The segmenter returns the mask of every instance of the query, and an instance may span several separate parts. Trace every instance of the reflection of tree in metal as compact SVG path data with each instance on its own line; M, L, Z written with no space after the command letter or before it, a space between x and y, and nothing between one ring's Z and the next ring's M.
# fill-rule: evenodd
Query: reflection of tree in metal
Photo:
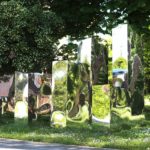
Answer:
M72 122L81 123L86 121L89 120L89 106L88 102L85 101L85 95L82 93L81 93L79 99L78 110L77 114L73 117L70 117L69 114L72 110L74 105L74 102L70 100L67 101L66 106L66 114L67 120Z
M73 105L71 109L68 113L70 113L67 115L71 118L75 117L78 113L79 111L80 95L82 93L86 94L85 95L85 100L88 104L89 100L89 89L88 84L90 81L90 74L89 65L85 63L71 63L69 64L68 81L68 99L72 101Z
M93 72L92 77L93 82L94 86L96 84L107 84L108 82L108 50L107 46L105 46L102 42L104 41L98 36L94 36L92 39L92 74Z

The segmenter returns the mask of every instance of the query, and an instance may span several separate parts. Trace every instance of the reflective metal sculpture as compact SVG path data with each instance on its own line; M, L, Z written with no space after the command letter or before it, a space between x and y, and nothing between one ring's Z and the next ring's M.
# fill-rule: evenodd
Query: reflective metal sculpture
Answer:
M28 74L19 72L15 72L15 119L17 120L19 119L26 120L27 123L28 117Z
M52 73L52 97L54 106L54 110L58 110L63 111L65 110L65 103L67 100L67 79L68 65L68 61L55 61L53 62Z
M28 101L29 113L29 122L31 122L33 120L37 120L38 116L48 116L48 118L49 118L51 111L52 113L53 107L51 96L51 76L49 74L31 73L29 75L29 97Z
M4 118L8 120L10 118L11 120L14 116L14 75L4 75L0 77L0 119L3 119Z

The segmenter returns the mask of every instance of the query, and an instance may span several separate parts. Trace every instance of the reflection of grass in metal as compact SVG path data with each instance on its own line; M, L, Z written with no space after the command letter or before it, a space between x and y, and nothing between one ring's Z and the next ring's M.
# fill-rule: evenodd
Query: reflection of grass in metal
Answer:
M78 105L78 110L76 114L74 115L76 116L72 116L70 117L69 115L73 108L74 104L74 102L70 100L68 100L66 104L66 116L68 121L76 123L82 123L87 121L88 119L89 121L89 109L88 111L89 106L88 102L84 102L86 103L82 106L80 105Z
M70 116L72 116L72 117L76 115L78 110L79 98L79 97L81 93L85 94L85 100L88 101L89 99L88 100L89 94L88 83L90 80L90 74L89 65L84 63L69 63L68 80L68 99L72 100L74 103L74 105L72 111L70 112Z

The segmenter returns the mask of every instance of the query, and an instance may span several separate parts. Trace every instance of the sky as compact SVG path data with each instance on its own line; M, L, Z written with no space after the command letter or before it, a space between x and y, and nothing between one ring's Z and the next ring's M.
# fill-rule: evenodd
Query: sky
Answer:
M117 28L112 29L112 45L113 57L112 61L113 59L113 63L118 57L124 57L127 61L128 55L128 33L127 24L122 24L116 27Z

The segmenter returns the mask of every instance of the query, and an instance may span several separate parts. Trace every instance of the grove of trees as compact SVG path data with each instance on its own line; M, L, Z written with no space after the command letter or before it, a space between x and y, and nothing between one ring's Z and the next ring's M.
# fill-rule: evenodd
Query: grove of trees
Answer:
M88 0L84 1L78 0L72 1L74 0L28 0L24 1L20 0L1 0L0 5L0 70L0 74L9 74L15 71L34 72L41 71L45 68L50 69L47 71L51 72L51 61L56 59L59 54L57 46L59 44L58 40L67 35L68 35L73 39L81 39L88 35L89 36L95 33L111 33L112 28L116 26L117 24L126 22L130 25L133 32L134 46L144 65L145 75L145 80L147 84L147 91L150 91L149 85L150 81L149 71L149 50L150 28L150 4L149 0L138 0L134 1L128 0L125 1L121 0L99 0L101 1L93 0ZM75 45L71 44L73 45L65 46L61 54L65 56L73 52L69 50L72 48L76 51Z

